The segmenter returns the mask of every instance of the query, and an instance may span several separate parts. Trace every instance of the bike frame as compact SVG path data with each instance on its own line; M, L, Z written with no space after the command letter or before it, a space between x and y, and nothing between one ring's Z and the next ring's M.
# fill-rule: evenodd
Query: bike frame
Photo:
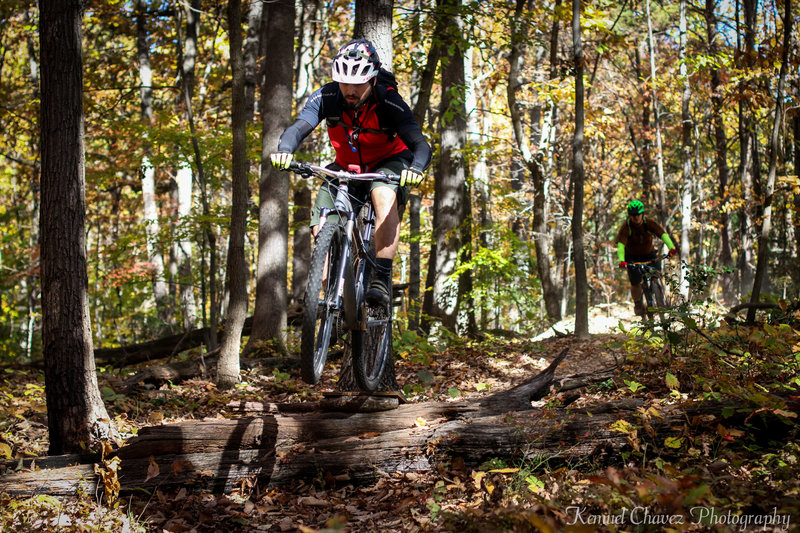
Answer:
M656 306L654 299L652 288L653 279L662 277L660 270L652 266L656 262L669 258L669 254L663 254L649 261L629 263L628 268L641 270L642 276L642 282L641 282L648 309Z
M303 165L294 170L302 175L321 174L338 181L338 190L334 204L334 209L326 208L321 209L319 227L324 225L331 213L335 213L340 217L336 223L344 225L344 242L334 288L337 296L333 308L334 312L343 315L343 324L345 329L352 330L357 329L362 331L366 329L366 314L362 309L364 297L367 266L368 261L359 261L357 273L352 271L351 255L354 242L356 250L367 256L374 230L375 214L371 199L366 200L367 212L362 232L355 231L358 211L354 209L349 197L348 188L349 181L390 181L391 177L383 173L364 173L356 174L310 165Z

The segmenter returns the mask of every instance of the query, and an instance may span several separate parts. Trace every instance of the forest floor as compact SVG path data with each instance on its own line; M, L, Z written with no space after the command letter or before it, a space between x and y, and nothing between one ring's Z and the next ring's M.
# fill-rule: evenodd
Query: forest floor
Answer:
M797 531L800 520L800 446L797 441L796 413L763 400L736 429L722 419L711 425L688 419L681 433L660 443L647 438L646 426L613 428L626 433L630 446L617 457L566 462L554 458L535 461L498 459L472 469L456 458L425 472L401 474L386 472L367 487L321 477L276 488L247 484L224 496L186 487L177 491L125 494L113 508L99 504L92 495L66 499L48 497L18 498L0 493L0 531L144 531L148 532L353 531L663 531L670 519L674 531ZM739 400L752 391L735 389L744 380L727 352L703 356L702 337L684 336L683 344L671 344L655 332L640 328L627 306L611 305L592 309L590 339L575 340L569 319L531 338L452 339L445 345L431 345L406 332L397 336L395 351L397 377L409 402L442 401L479 397L512 387L538 373L566 347L570 354L557 370L556 378L615 368L614 378L580 390L580 397L571 404L576 409L599 402L639 398L651 406L692 398L703 390ZM130 370L99 369L100 383L108 410L125 436L132 436L142 427L210 417L231 417L227 404L232 401L291 402L315 401L334 386L334 364L315 388L302 383L295 368L263 368L255 364L243 373L243 382L232 391L221 391L207 378L120 394L116 389ZM35 369L0 369L0 459L46 455L47 445L43 375ZM766 337L774 330L784 357L799 359L800 330L796 315L787 327L764 325L767 335L738 331L738 342L744 341L765 360L775 359ZM773 382L800 385L797 361L756 376L757 392L773 400ZM555 391L533 406L541 410L561 403L564 395ZM708 375L722 371L727 375L708 387ZM758 429L763 421L772 429Z

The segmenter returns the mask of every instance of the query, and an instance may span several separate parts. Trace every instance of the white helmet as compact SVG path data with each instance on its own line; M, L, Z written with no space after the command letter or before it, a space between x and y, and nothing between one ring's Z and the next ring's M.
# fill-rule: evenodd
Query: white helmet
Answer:
M376 50L370 41L362 38L352 41L340 49L338 54L332 61L332 77L334 81L349 84L359 84L367 82L377 75L381 64Z

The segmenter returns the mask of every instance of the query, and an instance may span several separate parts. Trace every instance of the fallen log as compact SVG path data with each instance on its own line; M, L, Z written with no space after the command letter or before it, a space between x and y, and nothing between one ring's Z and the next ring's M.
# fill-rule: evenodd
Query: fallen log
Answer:
M231 417L144 428L114 454L122 461L118 475L122 492L198 484L206 489L229 492L245 479L258 480L259 484L276 486L301 479L313 479L324 473L326 478L352 482L370 482L381 472L410 472L431 470L440 460L459 456L467 466L475 467L492 458L529 458L566 460L591 456L616 455L621 449L635 444L629 434L611 429L619 419L640 425L642 401L624 400L575 409L564 408L532 409L531 400L544 395L551 386L556 365L567 355L564 351L545 371L522 385L480 400L449 402L402 403L395 409L376 412L351 412L324 409L324 403L284 404L238 403L229 405ZM38 470L47 466L47 459L38 458L17 463L5 461L5 468L13 469L0 477L0 491L18 496L44 493L63 495L98 491L98 479L93 464L74 464L68 467ZM653 437L682 432L688 418L701 415L710 424L717 424L726 405L707 403L665 407L659 417L653 417L643 429Z
M182 352L202 345L207 342L209 328L199 328L192 330L141 343L112 348L97 348L94 352L96 361L106 363L118 367L123 367L170 357ZM300 319L301 309L298 303L289 307L287 317L290 324L294 324ZM242 335L247 336L251 333L253 316L245 318Z

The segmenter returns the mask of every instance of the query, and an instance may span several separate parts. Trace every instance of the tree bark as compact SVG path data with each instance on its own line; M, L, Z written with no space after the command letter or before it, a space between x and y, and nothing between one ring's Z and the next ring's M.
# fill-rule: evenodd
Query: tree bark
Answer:
M665 198L666 190L663 162L663 154L661 124L660 103L656 88L655 45L652 28L652 21L650 9L650 1L646 0L646 5L648 32L648 41L650 68L650 80L655 128L656 148L656 164L658 184L658 189L655 195L657 202L657 209L660 223L666 227L667 211Z
M685 260L681 262L679 278L680 292L686 299L689 295L688 264L690 257L690 235L691 223L693 182L692 169L692 137L693 125L690 113L691 87L690 87L686 62L687 32L687 12L686 0L680 0L679 45L679 70L683 85L681 100L681 149L682 171L682 186L680 206L681 216L681 230L680 257Z
M148 261L151 265L153 294L160 321L168 328L174 325L174 314L169 296L169 291L166 283L164 259L159 247L160 225L155 190L155 170L150 160L150 146L147 142L142 160L141 171L143 211L146 232ZM149 56L145 11L147 7L143 0L136 0L137 52L141 89L141 115L146 128L150 127L153 117L152 72Z
M641 424L642 400L624 400L588 405L579 409L557 408L533 409L530 402L548 394L556 367L565 355L564 351L544 372L516 387L481 400L401 405L393 410L374 411L382 405L357 396L351 404L355 412L326 411L325 404L284 404L236 403L228 406L239 418L195 421L143 429L115 454L121 458L119 477L122 492L145 489L152 490L199 483L209 490L229 492L244 478L257 477L261 486L277 486L302 480L318 479L321 473L343 482L358 483L371 482L382 472L398 473L428 471L453 457L461 457L468 468L478 468L484 461L494 458L541 460L584 460L618 454L632 445L628 434L610 429L618 420ZM92 494L98 489L93 457L73 455L22 459L22 470L0 476L0 491L13 496L40 494L73 495L81 491ZM724 411L736 407L729 402L703 402L692 404L680 403L664 407L638 438L658 440L685 432L686 420L703 420L714 426L722 421ZM745 423L745 414L725 418L726 428ZM0 462L0 468L17 469L21 460ZM564 378L558 382L566 390L576 384ZM790 402L786 409L796 413L800 408L797 402Z
M741 182L744 201L740 211L739 233L740 243L738 260L739 288L740 294L745 294L751 289L753 281L753 207L754 203L753 194L753 174L755 170L757 157L756 150L757 145L754 141L756 134L753 113L746 100L739 100L739 139L741 156L738 169ZM743 69L751 72L755 65L755 37L758 9L758 2L754 0L743 0L744 16L744 45L739 44L737 48L742 52ZM746 84L750 83L745 79L741 92L746 93L749 89ZM737 31L737 42L741 36ZM737 27L739 26L737 8Z
M721 72L716 68L712 68L710 82L711 90L712 119L714 130L714 153L718 177L718 197L720 228L720 243L719 258L720 264L731 271L721 274L722 297L724 302L729 305L735 301L736 293L734 281L733 267L734 263L731 244L731 237L732 231L729 210L730 200L728 186L730 171L727 159L727 137L723 116L724 100L721 93L722 89ZM706 0L705 14L707 27L707 35L710 54L717 55L719 47L719 37L716 29L718 22L715 12L715 0Z
M507 95L513 130L517 148L533 183L533 211L532 238L535 244L536 270L540 281L543 301L548 318L554 322L562 319L561 306L561 294L556 279L558 275L551 264L550 257L552 230L548 227L549 219L549 179L543 163L544 153L549 153L552 148L550 134L542 135L542 150L537 151L536 158L532 153L523 123L523 110L517 96L523 84L522 75L529 30L525 13L532 8L531 0L517 0L513 20L507 91ZM551 49L551 80L555 74L553 69L556 58L559 27L554 10L554 20L551 32L551 46L556 45L556 51ZM554 128L556 117L556 109L554 104L549 113L551 124L550 129Z
M119 436L111 423L100 394L95 369L89 311L85 229L85 175L83 93L81 46L81 22L83 6L81 0L41 0L39 30L42 69L41 86L41 137L42 159L41 194L41 228L42 336L50 455L99 449L102 441L117 440Z
M293 220L292 273L292 302L301 304L304 296L312 247L312 238L310 225L312 204L312 192L304 179L297 184L293 194L294 206Z
M266 73L262 90L262 164L259 182L259 228L256 297L253 330L244 351L249 354L259 341L274 340L279 351L286 353L286 335L288 294L287 279L289 214L289 175L272 167L268 162L271 154L277 147L280 134L289 126L292 106L295 4L294 0L280 0L265 5L262 26L262 37L265 46L270 52L270 61L265 62Z
M575 336L580 339L588 338L589 333L588 320L588 285L583 240L584 180L585 180L584 159L584 83L583 79L584 65L580 18L581 10L581 0L573 0L573 36L575 79L575 128L573 148L574 204L572 222L572 233L576 282L576 303Z
M262 21L263 7L264 3L260 1L251 1L249 7L247 21L246 39L244 46L244 56L245 84L245 114L247 122L251 123L254 118L256 103L255 104L256 90L259 83L259 70L258 66L260 57L259 53L261 40L260 38Z
M232 114L231 118L232 130L232 194L228 257L228 278L230 297L227 316L225 322L225 335L223 339L217 370L217 385L222 389L230 388L240 381L240 363L239 358L242 330L247 313L248 299L247 293L248 277L248 268L245 253L245 238L247 223L247 212L249 197L248 163L247 153L246 130L248 112L245 87L246 75L244 63L240 0L229 0L227 10L230 46L230 59L232 75Z
M435 263L430 260L425 284L426 288L422 300L422 305L419 305L419 296L421 288L421 258L419 241L420 233L420 221L421 197L418 193L409 194L409 215L411 238L409 258L410 268L409 305L409 330L425 333L429 330L429 321L423 316L431 316L433 312L433 297L432 288ZM444 26L438 11L435 11L436 23L425 65L421 75L413 109L414 116L420 127L424 129L430 101L430 97L435 75L441 54L441 40ZM432 243L429 257L435 257L435 243Z
M794 203L793 221L796 251L795 252L795 259L794 280L800 280L800 192L796 192L793 199ZM796 110L793 118L794 168L794 172L796 176L800 176L800 113ZM795 99L800 101L800 79L795 78Z
M785 0L783 43L781 54L781 63L776 98L773 125L768 147L769 159L769 166L768 177L764 192L763 217L761 232L758 244L757 263L750 302L754 304L759 303L762 282L765 278L768 264L771 224L772 206L777 169L777 160L780 147L780 132L783 121L783 101L788 63L789 50L791 45L791 33L792 23L791 0ZM751 323L755 321L756 310L752 307L748 310L747 321Z
M451 278L456 270L462 242L460 226L464 221L465 173L464 149L466 145L466 115L463 98L464 78L463 52L461 40L462 23L459 12L461 0L446 0L441 3L442 13L446 20L448 51L442 77L442 95L440 109L440 126L441 136L439 166L436 175L434 206L435 215L434 234L437 256L430 258L435 264L433 289L434 313L442 322L443 326L452 331L456 331L459 306L462 297L458 281Z
M377 51L383 67L391 72L393 63L392 28L392 17L394 0L356 0L355 5L354 38L366 38L370 40Z

